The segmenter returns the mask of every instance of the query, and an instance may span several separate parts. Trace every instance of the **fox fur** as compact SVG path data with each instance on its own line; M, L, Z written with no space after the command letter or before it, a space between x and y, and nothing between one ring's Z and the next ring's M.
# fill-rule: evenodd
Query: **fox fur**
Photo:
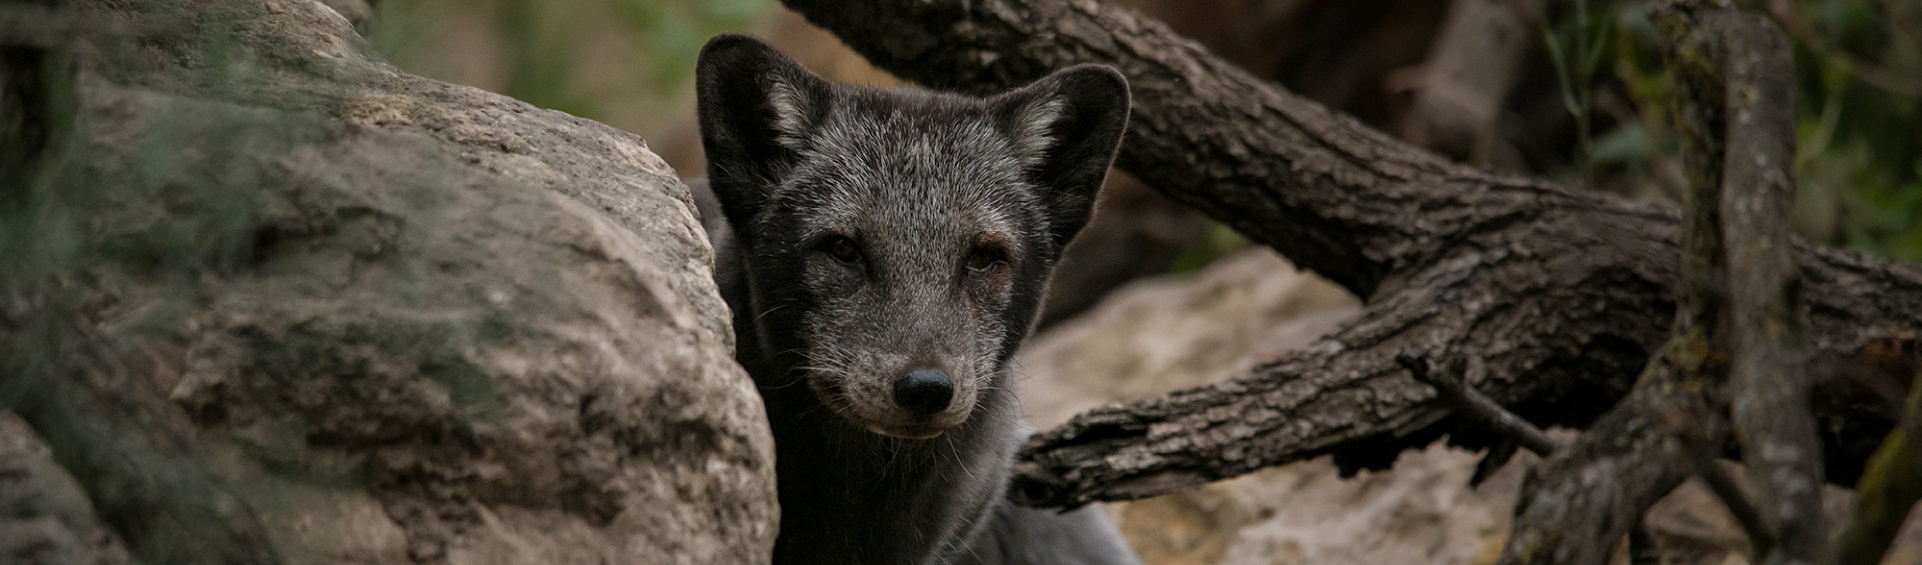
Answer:
M1032 326L1052 268L1066 243L1082 228L1126 126L1130 99L1125 79L1108 67L1078 65L997 97L979 98L912 88L884 90L829 83L753 37L732 34L715 37L703 49L696 69L699 118L708 164L706 182L690 181L717 254L716 281L733 312L738 359L757 382L775 436L781 525L773 555L774 564L1138 564L1097 508L1061 513L1012 506L1004 497L1015 449L1026 435L1008 362Z

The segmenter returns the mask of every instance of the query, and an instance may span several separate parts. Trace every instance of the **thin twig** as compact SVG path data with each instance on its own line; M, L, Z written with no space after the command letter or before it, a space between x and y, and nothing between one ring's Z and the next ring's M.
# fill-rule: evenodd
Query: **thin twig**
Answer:
M1486 369L1475 359L1450 363L1453 367L1468 366L1466 371L1450 371L1462 375L1461 381L1434 374L1427 359L1413 350L1405 349L1396 354L1396 362L1409 371L1412 377L1435 388L1454 405L1473 418L1543 457L1551 455L1562 446L1537 427L1509 411L1466 384ZM1629 560L1632 565L1659 565L1661 553L1658 542L1643 520L1639 520L1629 533ZM1485 468L1497 457L1507 459L1505 455L1495 455L1501 449L1492 447L1490 457L1477 466L1476 479L1471 479L1471 484L1478 483L1490 470ZM1753 509L1738 494L1738 500L1753 517ZM1724 474L1717 473L1726 481L1733 481ZM1711 466L1705 468L1719 471L1719 467Z
M1688 384L1698 381L1709 355L1705 334L1697 328L1673 337L1651 360L1627 398L1609 410L1575 440L1529 470L1517 499L1514 527L1498 562L1503 565L1600 565L1607 564L1647 510L1695 472L1677 428L1689 425L1709 433L1721 433L1702 394Z
M1413 350L1404 349L1396 355L1396 362L1409 371L1413 378L1433 387L1462 412L1493 430L1515 439L1524 447L1542 456L1551 455L1560 445L1542 430L1526 420L1505 409L1501 405L1467 385L1465 380L1486 370L1476 358L1467 360L1468 369L1462 381L1432 374L1428 360ZM1452 365L1461 365L1460 360Z
M1721 500L1749 538L1753 555L1765 555L1774 547L1775 541L1773 533L1734 476L1705 450L1697 449L1697 473L1716 496Z

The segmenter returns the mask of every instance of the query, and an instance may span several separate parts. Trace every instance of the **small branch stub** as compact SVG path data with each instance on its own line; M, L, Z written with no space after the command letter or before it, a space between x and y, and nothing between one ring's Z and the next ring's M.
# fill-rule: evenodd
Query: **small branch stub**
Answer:
M1467 373L1457 370L1449 372L1462 376L1458 379L1431 373L1428 361L1412 350L1405 349L1396 355L1396 362L1408 370L1413 378L1434 387L1458 409L1466 415L1516 441L1522 446L1542 456L1550 456L1560 445L1542 430L1470 387L1468 383L1480 380L1473 375L1486 373L1479 360L1457 361L1450 366L1457 369L1467 365Z

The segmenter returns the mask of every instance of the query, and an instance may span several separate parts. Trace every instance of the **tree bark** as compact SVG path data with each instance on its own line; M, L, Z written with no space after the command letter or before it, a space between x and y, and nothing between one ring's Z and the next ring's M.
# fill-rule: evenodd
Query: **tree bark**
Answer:
M1891 432L1873 456L1860 483L1850 513L1824 557L1822 565L1873 565L1880 563L1909 516L1922 501L1922 387L1912 387L1903 418L1902 426Z
M1480 356L1489 368L1484 382L1468 383L1537 424L1584 426L1629 390L1633 377L1669 332L1677 272L1677 215L1672 207L1562 189L1541 181L1487 173L1435 157L1252 77L1135 13L1087 0L874 0L860 3L784 0L878 65L921 84L979 92L1006 88L1074 63L1109 63L1129 77L1137 106L1117 164L1144 181L1368 299L1364 314L1314 346L1219 384L1172 393L1165 398L1099 409L1035 437L1024 451L1012 496L1027 504L1058 506L1150 496L1330 452L1346 468L1388 465L1399 452L1455 430L1458 443L1486 442L1485 434L1453 428L1452 408L1395 365L1394 354L1407 347L1440 364L1461 356ZM1817 366L1840 368L1815 393L1829 454L1829 477L1847 483L1892 423L1893 411L1879 405L1868 411L1845 379L1858 349L1870 340L1922 327L1922 274L1916 268L1797 242Z
M1517 499L1515 524L1498 563L1502 565L1599 565L1607 563L1625 535L1638 525L1646 510L1696 472L1696 458L1691 455L1709 446L1707 437L1721 434L1719 418L1705 401L1705 385L1715 382L1707 333L1696 327L1678 334L1651 362L1632 393L1617 408L1604 415L1572 445L1529 470Z
M1630 396L1598 420L1574 445L1529 470L1517 504L1515 526L1500 563L1599 565L1607 563L1620 540L1654 503L1691 475L1702 474L1747 529L1757 553L1771 563L1811 563L1822 547L1819 450L1805 396L1803 316L1787 242L1788 204L1794 200L1787 169L1793 154L1793 104L1789 53L1780 33L1764 18L1705 3L1671 2L1650 8L1668 37L1668 65L1678 87L1672 112L1681 132L1690 181L1681 240L1681 304L1673 338L1643 374ZM1760 512L1714 461L1733 401L1733 424L1764 512Z
M1715 135L1724 141L1706 165L1720 169L1720 184L1710 185L1714 197L1690 205L1719 208L1720 249L1726 264L1726 346L1733 360L1729 370L1730 413L1759 513L1776 542L1765 563L1814 564L1827 542L1821 501L1822 451L1807 398L1807 324L1798 270L1790 251L1789 211L1795 199L1791 168L1795 154L1795 88L1790 47L1780 30L1764 17L1705 3L1676 2L1651 8L1671 36L1670 73L1689 95L1677 97L1675 115L1713 116L1720 131L1689 131L1690 124L1681 118L1685 136Z

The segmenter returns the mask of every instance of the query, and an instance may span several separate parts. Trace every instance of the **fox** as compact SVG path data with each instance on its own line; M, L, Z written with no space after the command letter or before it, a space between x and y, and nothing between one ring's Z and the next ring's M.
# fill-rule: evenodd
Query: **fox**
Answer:
M1015 506L1005 496L1016 450L1030 432L1021 417L1010 359L1032 329L1051 272L1063 249L1084 225L1129 121L1130 92L1120 72L1098 64L1065 68L1018 89L984 98L911 87L883 89L828 82L753 36L725 33L708 41L696 63L696 104L707 176L689 182L715 255L715 282L732 313L737 359L759 388L774 439L780 525L772 551L775 565L835 564L914 565L1139 565L1114 526L1095 506L1063 513Z

